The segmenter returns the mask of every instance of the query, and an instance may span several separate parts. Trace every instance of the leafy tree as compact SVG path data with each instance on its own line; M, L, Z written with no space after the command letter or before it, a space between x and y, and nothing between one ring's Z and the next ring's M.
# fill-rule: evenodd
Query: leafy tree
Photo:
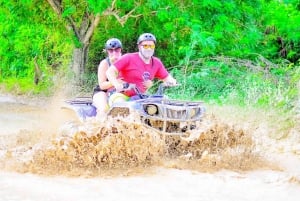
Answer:
M300 58L300 30L299 32L300 22L299 1L284 1L283 3L279 3L275 1L270 2L265 5L265 17L263 22L265 23L265 38L264 45L267 56L271 56L273 58L282 58L287 59L293 62L297 62Z
M114 0L107 1L97 0L64 0L47 0L53 9L64 22L67 30L71 31L74 39L75 48L74 49L72 59L72 69L74 70L76 77L80 79L84 72L88 57L88 53L91 39L97 26L98 26L100 19L105 20L105 17L114 16L122 26L132 14L135 10L134 0L125 2L131 6L131 10L125 14L124 10L119 10L118 7L125 3Z
M295 0L278 1L274 0L165 0L131 0L127 1L115 0L102 1L98 0L47 0L48 4L35 0L8 1L0 0L0 41L2 45L0 49L0 81L5 79L5 83L13 83L22 82L22 86L40 78L36 75L42 75L48 86L54 81L57 70L71 66L78 78L82 77L85 72L89 82L94 82L91 78L99 63L100 58L105 56L101 51L106 40L111 37L117 37L121 39L124 45L124 52L136 51L136 39L140 33L149 32L155 34L158 40L156 55L162 59L167 68L183 78L183 83L196 86L199 91L220 94L235 86L234 77L249 73L244 66L236 71L229 65L225 65L220 61L215 62L215 58L233 58L259 62L261 70L281 76L286 76L286 72L283 67L271 66L261 61L261 57L280 63L286 59L295 63L299 60L299 21L299 1ZM35 89L45 82L38 81L39 85L33 87L28 85L27 89L31 87ZM202 57L206 62L196 62ZM194 80L199 79L193 84L189 79ZM211 84L207 85L207 80L212 80ZM297 64L290 67L295 69Z

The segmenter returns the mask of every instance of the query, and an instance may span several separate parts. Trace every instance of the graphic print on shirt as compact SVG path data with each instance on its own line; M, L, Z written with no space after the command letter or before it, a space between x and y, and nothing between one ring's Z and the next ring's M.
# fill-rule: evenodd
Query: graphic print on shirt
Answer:
M142 74L142 77L144 79L142 80L147 81L151 79L151 75L150 72L146 71Z

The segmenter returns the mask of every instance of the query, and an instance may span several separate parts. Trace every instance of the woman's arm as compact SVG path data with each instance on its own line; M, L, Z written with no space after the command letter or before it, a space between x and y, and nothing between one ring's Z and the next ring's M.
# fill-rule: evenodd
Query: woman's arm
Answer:
M98 82L100 89L104 90L108 89L112 87L112 85L107 79L106 72L109 66L109 65L105 58L104 60L101 61L98 67L98 74L97 72L98 78Z

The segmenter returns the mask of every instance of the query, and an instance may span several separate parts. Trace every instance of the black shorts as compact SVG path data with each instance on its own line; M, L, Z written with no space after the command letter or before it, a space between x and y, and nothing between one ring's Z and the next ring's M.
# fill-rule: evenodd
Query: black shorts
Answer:
M106 93L108 91L106 90L102 90L98 84L95 88L94 86L93 93L93 97L94 95L95 94L99 92L101 92L101 91Z

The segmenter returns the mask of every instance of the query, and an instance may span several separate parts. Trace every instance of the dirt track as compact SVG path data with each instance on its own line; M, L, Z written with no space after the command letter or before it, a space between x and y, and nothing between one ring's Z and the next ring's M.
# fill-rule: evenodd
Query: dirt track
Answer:
M300 160L299 134L297 129L289 130L287 137L279 140L274 139L276 128L269 126L267 114L257 115L259 111L247 110L240 108L224 108L210 107L203 123L203 129L193 138L189 139L167 138L145 128L138 122L125 123L122 119L117 121L113 119L102 123L91 120L83 124L76 122L73 115L66 113L59 108L60 100L51 101L46 105L35 103L31 105L27 102L1 97L0 106L0 167L8 172L27 173L46 176L101 177L145 175L153 174L156 170L162 168L193 171L215 175L224 170L240 173L263 171L267 171L267 175L276 172L284 172L283 181L300 186L300 174L299 170ZM283 134L276 134L282 138ZM3 178L10 176L4 174Z
M126 169L131 169L158 166L191 169L201 171L216 171L222 169L241 171L270 168L271 169L280 169L280 166L267 159L270 146L275 151L279 152L282 147L273 146L276 140L270 138L269 132L275 131L268 128L267 121L260 117L254 116L249 112L247 117L234 112L233 108L227 108L227 115L219 116L219 112L226 111L226 108L221 110L212 107L203 120L201 130L194 133L194 137L182 139L178 137L167 137L156 133L144 127L138 122L127 118L126 120L109 118L104 122L98 122L92 119L84 123L77 122L75 116L60 108L60 100L50 101L47 108L45 105L32 102L30 104L3 97L0 106L1 130L1 146L5 154L6 168L10 164L19 171L30 172L42 174L83 174L102 175L107 169L116 171ZM299 156L297 144L288 144L288 138L276 144L287 142L285 150L295 153L295 157ZM20 162L19 158L28 158L28 161L24 160Z

